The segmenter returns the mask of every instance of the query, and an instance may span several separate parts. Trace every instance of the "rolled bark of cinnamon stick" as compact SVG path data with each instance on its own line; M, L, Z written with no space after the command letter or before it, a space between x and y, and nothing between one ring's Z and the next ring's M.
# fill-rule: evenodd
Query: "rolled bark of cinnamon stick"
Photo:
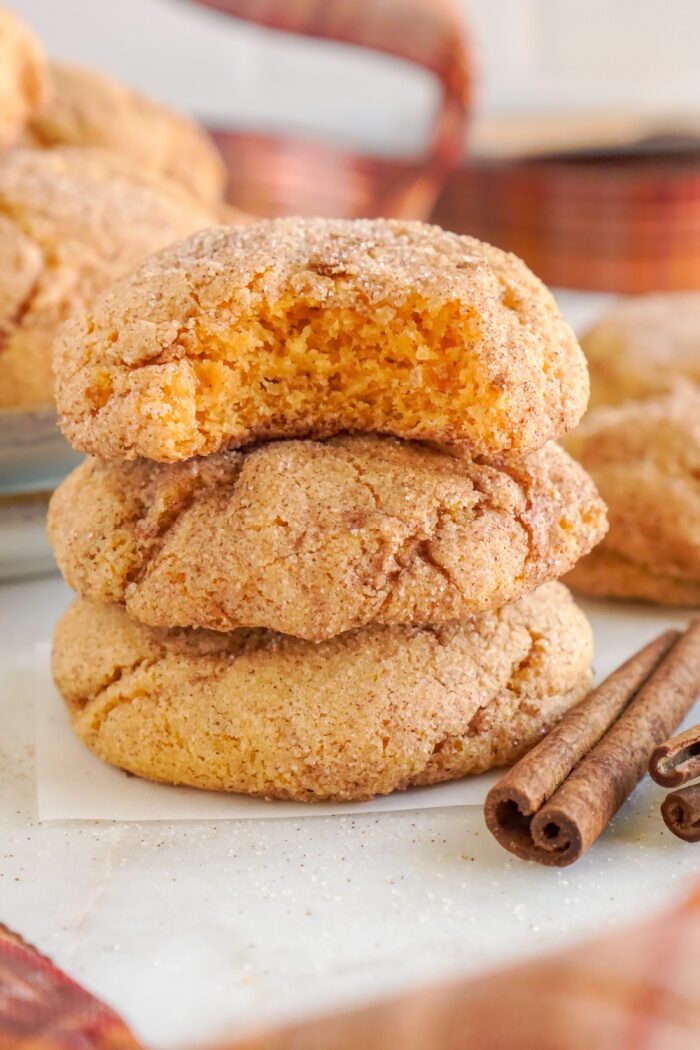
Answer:
M555 867L573 863L592 844L643 776L654 747L671 733L690 708L700 687L700 619L696 619L682 636L673 631L666 632L635 655L569 712L558 726L495 785L486 797L485 814L487 826L502 846L517 856Z
M652 754L649 766L649 772L655 782L664 787L679 787L693 779L700 777L700 725L697 725L659 745Z
M700 842L700 784L695 784L670 793L665 798L661 807L662 816L666 825L673 834L687 842Z

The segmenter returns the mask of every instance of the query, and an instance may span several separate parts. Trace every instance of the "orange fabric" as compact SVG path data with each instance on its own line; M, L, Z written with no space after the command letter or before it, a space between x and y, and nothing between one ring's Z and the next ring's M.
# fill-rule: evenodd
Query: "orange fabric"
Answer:
M53 964L0 927L0 1050L139 1050L139 1045L121 1020L114 1012L56 968Z

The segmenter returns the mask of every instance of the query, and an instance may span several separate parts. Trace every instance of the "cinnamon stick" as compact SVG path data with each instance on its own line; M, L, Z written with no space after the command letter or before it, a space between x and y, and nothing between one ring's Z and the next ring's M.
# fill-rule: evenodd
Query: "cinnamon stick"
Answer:
M688 842L695 842L700 841L700 783L669 793L661 804L661 811L665 824L674 835Z
M659 745L652 754L649 766L649 772L655 782L664 787L679 787L689 781L700 777L700 725L697 725Z
M574 862L589 848L643 776L655 746L668 737L688 711L700 687L700 618L693 621L683 636L674 631L666 632L631 658L566 715L560 724L493 787L485 802L486 825L502 846L517 856L552 866L565 866Z

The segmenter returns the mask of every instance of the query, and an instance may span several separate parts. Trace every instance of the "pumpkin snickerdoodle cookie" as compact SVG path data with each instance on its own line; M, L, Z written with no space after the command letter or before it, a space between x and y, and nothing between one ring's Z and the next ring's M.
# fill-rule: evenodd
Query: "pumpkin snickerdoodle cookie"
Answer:
M52 403L51 347L58 328L69 314L86 306L113 280L130 269L151 252L212 222L210 210L183 192L173 193L145 180L135 180L122 162L112 160L104 151L71 150L47 152L17 148L0 157L0 408L16 407L31 408Z
M368 627L316 644L265 631L216 632L154 629L135 624L118 606L94 606L78 600L59 622L54 641L53 672L78 736L103 760L147 779L286 799L364 799L413 785L434 783L508 763L534 742L590 689L591 629L562 584L550 583L505 609L460 622L436 627Z
M626 400L649 398L670 392L684 381L700 386L700 290L645 295L620 301L582 338L582 346L587 357L591 380L591 406L622 403Z
M29 144L46 148L58 146L98 147L111 150L130 159L147 171L180 184L195 197L210 203L220 200L224 192L226 177L224 165L214 145L204 130L186 116L172 111L97 70L55 62L50 65L51 91L49 102L29 123L25 138Z
M227 203L216 201L211 204L204 203L181 184L141 165L131 157L109 150L95 147L61 146L48 151L39 150L33 147L16 148L10 155L15 170L32 179L38 171L42 176L60 179L83 179L91 181L118 180L169 197L183 209L207 218L209 226L248 224L255 221L254 217Z
M433 440L460 446L486 458L521 457L576 425L586 405L588 384L585 360L571 331L560 316L552 296L520 260L484 243L420 223L379 220L280 219L201 233L152 257L131 275L116 283L91 309L66 324L56 346L57 398L65 434L77 448L103 457L175 461L273 437L328 436L347 430L386 432L407 439Z
M63 484L52 498L48 530L59 565L69 585L90 602L124 602L130 617L155 626L193 626L225 631L240 627L262 627L317 641L369 623L442 623L501 606L567 571L605 532L605 509L585 471L553 442L506 470L438 449L373 435L316 441L274 442L246 452L228 451L170 466L142 460L129 463L87 460Z
M36 114L45 105L48 94L48 72L46 60L39 44L29 29L6 8L0 6L0 148L12 144L20 138L27 120Z
M566 441L567 448L591 475L607 505L610 527L602 543L574 567L566 579L572 586L590 595L623 598L636 598L665 604L700 605L700 391L689 388L659 398L596 409Z

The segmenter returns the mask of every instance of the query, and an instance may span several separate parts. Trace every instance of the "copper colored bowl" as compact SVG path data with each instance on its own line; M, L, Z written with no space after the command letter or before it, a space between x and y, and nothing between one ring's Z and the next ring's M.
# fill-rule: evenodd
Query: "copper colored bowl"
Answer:
M561 287L632 293L700 287L700 149L679 153L606 154L513 161L472 160L450 177L437 203L432 219L444 226L488 240L521 256L546 283Z

